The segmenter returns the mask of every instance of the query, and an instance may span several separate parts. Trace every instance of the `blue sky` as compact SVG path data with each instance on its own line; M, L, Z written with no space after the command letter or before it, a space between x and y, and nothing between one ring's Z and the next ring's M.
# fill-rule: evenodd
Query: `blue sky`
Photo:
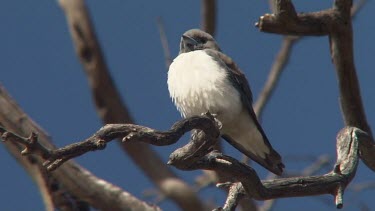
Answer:
M86 78L74 51L64 16L56 1L17 1L3 0L0 7L0 46L1 82L24 110L52 136L55 144L61 146L86 138L100 128L101 124L95 112ZM200 27L200 1L166 1L162 3L147 1L118 1L87 1L108 65L115 82L137 123L158 129L166 129L181 118L169 98L166 82L167 73L156 21L159 16L163 18L173 58L177 53L181 34L188 29ZM288 171L299 171L311 163L301 159L287 159L292 156L302 157L329 154L335 161L335 136L343 126L338 100L338 89L334 68L331 63L327 37L309 37L303 39L294 46L290 62L282 76L274 96L268 103L262 119L262 124L271 142L284 158ZM266 78L274 57L280 46L281 36L262 33L253 25L260 16L269 11L266 1L241 1L234 3L230 1L220 1L218 7L217 40L225 53L231 56L246 74L256 100ZM88 153L76 160L95 174L123 188L141 199L152 200L144 197L143 192L153 188L152 184L113 142L104 151ZM374 80L375 28L373 21L375 2L369 1L354 21L355 59L366 113L370 125L375 125L375 91ZM0 186L1 210L43 210L43 205L37 189L25 172L7 152L0 146L0 164L3 168ZM275 210L298 210L302 207L306 210L334 210L333 197L329 196L279 199ZM370 207L375 206L372 189L358 193L348 191L344 198L344 210L358 210L361 202ZM331 7L331 1L317 1L296 2L297 11L306 12ZM216 201L219 206L224 203L224 195L215 188L207 188L200 194L207 199ZM374 174L361 163L354 182L374 181ZM172 151L186 140L173 146L155 148L165 160ZM191 183L199 172L174 171ZM225 153L239 157L238 152L226 144ZM167 210L176 209L171 202L163 202L160 206ZM266 171L255 165L262 178L266 176Z

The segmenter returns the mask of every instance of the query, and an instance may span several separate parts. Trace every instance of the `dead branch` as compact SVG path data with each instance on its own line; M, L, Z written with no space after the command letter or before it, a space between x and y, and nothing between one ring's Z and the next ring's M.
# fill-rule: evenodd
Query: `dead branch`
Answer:
M76 210L77 207L84 207L88 206L86 202L79 200L75 197L75 193L68 190L56 176L49 174L43 166L40 158L34 155L30 155L26 157L21 155L20 150L24 147L16 143L9 142L4 144L9 153L13 156L26 171L34 181L39 189L41 195L45 206L45 210L51 211L57 209L68 211L72 210ZM40 127L30 120L28 116L20 109L13 99L9 96L4 88L0 84L0 125L6 126L8 128L21 134L25 135L31 131L39 131L44 139L49 137L45 133Z
M262 111L263 111L266 104L270 98L276 86L282 72L282 71L287 63L290 56L291 49L294 43L302 37L298 36L285 36L283 40L282 47L277 55L273 64L267 80L255 104L254 105L254 109L258 117L261 118ZM306 169L306 171L302 172L302 175L309 175L322 165L322 163L317 163L313 167L312 165L310 169ZM361 1L354 6L351 12L353 17L361 9L365 1ZM204 179L200 185L204 187L214 181L211 177L206 176L199 179ZM272 0L270 0L270 6L272 12L277 11L275 8L277 5L279 10L282 8L276 4L274 5ZM287 7L294 11L294 7L291 5L284 6ZM244 161L247 162L248 158L244 157ZM323 163L327 164L325 158Z
M253 169L231 157L211 149L216 142L219 132L217 124L210 115L186 119L176 123L170 131L163 132L137 125L127 124L109 124L102 128L91 137L84 141L56 149L52 146L46 146L35 133L28 137L15 134L2 127L0 131L2 138L12 143L17 143L26 147L23 154L36 154L46 160L47 169L54 170L64 177L70 176L60 170L67 166L75 166L69 160L74 157L79 156L89 151L103 149L107 142L119 137L125 142L143 142L159 146L173 144L186 132L193 129L198 129L187 145L174 151L170 156L168 163L182 170L193 170L200 169L213 170L234 179L239 182L221 185L229 187L230 191L223 210L231 210L235 208L240 198L245 196L259 200L264 200L285 197L292 197L325 194L334 195L336 207L341 208L343 204L343 193L346 187L354 177L358 163L359 149L362 154L362 158L370 168L374 169L375 161L369 159L374 148L370 129L367 124L363 110L353 61L352 36L350 17L351 2L343 0L336 0L332 9L315 13L297 14L291 2L279 0L275 3L275 14L263 16L257 25L261 30L268 31L270 25L277 26L271 32L302 35L320 35L329 34L332 58L338 72L341 98L341 104L345 121L348 126L340 131L337 138L337 151L338 155L336 165L332 171L322 176L310 176L278 179L261 181ZM116 187L105 184L105 188L117 191ZM343 93L343 89L348 93L347 86L355 90L347 94ZM92 183L98 182L97 177L93 182L91 174L88 179ZM349 75L351 79L343 79L341 75ZM366 132L350 125L361 126ZM55 169L65 162L67 163L58 169ZM354 105L349 104L350 100L354 100ZM314 25L322 24L321 29ZM309 30L307 24L313 24ZM104 184L103 180L98 183ZM366 147L370 149L361 149ZM89 174L81 170L85 174Z
M202 15L201 21L202 19L201 28L204 32L205 31L213 36L215 36L216 26L216 11L217 13L216 4L216 0L202 0L201 3L201 17Z
M169 68L169 67L173 60L171 55L168 43L168 41L165 30L164 23L162 17L158 17L157 20L157 26L159 30L159 33L162 46L165 58L165 60L167 71Z
M329 165L330 165L330 160L331 162L330 156L326 155L322 155L318 157L316 161L309 166L305 168L301 171L301 175L307 176L316 174L319 171L323 168Z
M331 160L329 156L327 155L321 155L311 164L303 169L302 171L296 173L292 173L288 171L284 172L282 176L285 178L286 177L310 176L311 176L316 174L325 167L330 166L331 166ZM272 199L270 200L266 200L262 205L258 207L259 211L267 211L272 210L277 200L276 199ZM267 180L274 179L278 178L277 175L271 174L267 175Z
M282 72L287 64L289 60L292 48L295 43L303 37L299 36L289 35L284 37L281 47L275 58L268 76L268 78L263 87L262 91L261 91L257 100L254 104L254 110L260 120L265 106L268 101L272 95L279 80ZM356 15L362 9L366 2L366 0L361 0L352 7L351 12L352 19L354 19ZM278 11L274 8L279 4L273 4L274 0L269 0L270 9L274 14ZM293 9L293 7L290 8ZM293 11L290 12L293 13Z
M277 54L270 71L268 75L268 78L264 85L262 90L259 95L259 96L254 104L254 112L258 115L256 116L260 119L262 115L262 113L266 104L269 100L276 87L279 80L282 72L287 64L290 57L291 50L294 44L299 38L300 37L292 36L285 36L282 42L281 48Z
M219 131L211 114L206 116L198 117L194 117L182 120L173 125L171 130L163 132L139 125L127 124L109 124L103 127L92 136L86 140L68 145L57 149L49 148L40 143L36 134L32 133L31 137L34 138L20 136L9 131L2 127L0 127L0 132L3 140L20 144L26 147L21 154L25 155L30 154L37 154L45 160L43 164L47 169L49 171L53 171L67 161L91 151L101 150L105 148L107 143L118 138L126 142L137 140L146 143L158 146L170 145L176 143L182 135L193 129L197 129L204 130L212 136L217 138L219 135ZM193 151L196 153L183 158L186 159L204 156L200 153L207 154L207 151L199 152L202 147L207 149L213 144L210 142L205 143L210 146L201 145L194 143L198 140L194 137L191 142L184 147L179 149L174 153L172 154L168 164L178 165L177 161L181 160L174 156L181 156L180 150ZM195 136L200 137L202 133L199 133ZM205 135L204 139L209 139ZM26 151L29 153L24 153Z
M107 125L102 128L92 136L84 141L69 145L59 149L54 150L48 149L50 156L47 160L47 169L52 170L74 156L81 155L86 152L103 148L108 141L121 137L124 141L140 141L154 145L160 146L173 144L185 133L193 129L197 129L188 144L174 151L170 156L168 164L172 165L181 170L195 170L199 169L212 170L231 178L241 183L230 183L230 191L225 207L235 207L234 203L239 202L237 198L245 196L259 200L265 200L284 197L291 197L328 194L335 196L335 201L337 207L342 207L343 202L342 197L344 190L353 178L355 174L358 162L358 142L365 141L371 137L364 132L357 128L347 127L341 130L337 137L337 161L334 168L331 172L321 176L312 176L285 178L271 180L261 181L255 171L250 167L229 156L224 155L212 149L212 147L216 142L219 135L219 123L215 122L213 118L209 113L204 116L194 117L182 120L173 125L171 130L163 132L137 125L125 124L113 124ZM24 144L30 153L36 153L42 157L44 150L34 150L44 145L32 143L26 138L13 134L2 128L1 132L6 140ZM243 188L233 187L241 184ZM99 142L100 147L97 147Z
M261 17L259 21L256 25L261 31L280 34L309 36L314 35L329 35L331 54L332 60L335 66L339 84L340 94L340 103L345 124L348 126L354 126L362 129L372 136L371 130L367 122L361 98L360 90L355 68L353 54L353 48L351 16L352 1L348 0L338 0L334 1L333 8L318 12L307 13L301 14L297 14L291 1L287 0L281 1L274 1L276 10L274 14L267 14ZM360 143L360 151L361 157L364 162L370 169L375 170L375 147L373 139L368 140Z
M8 94L4 88L0 85L0 124L2 128L7 128L7 130L1 129L0 135L4 141L7 138L14 139L22 138L21 143L10 141L2 142L21 164L26 163L25 168L34 177L34 171L43 172L49 178L46 182L53 187L53 192L46 191L48 197L56 197L53 201L54 208L60 208L63 210L77 210L77 207L82 207L86 203L95 208L101 210L127 210L131 209L150 210L160 210L158 207L149 205L144 202L139 200L130 194L124 191L120 188L106 181L96 177L88 171L72 161L67 161L65 165L53 172L47 172L45 167L42 165L45 160L40 156L36 156L29 152L37 152L39 155L48 156L49 152L54 150L55 146L52 144L51 139L39 126L28 117ZM27 156L21 156L20 152L29 142L32 147L28 150ZM35 141L30 141L27 136L33 132L38 136L30 139ZM40 149L34 147L41 148L48 148L48 150Z
M288 0L284 1L271 1L271 10L275 13L271 15L267 14L260 18L260 22L255 25L260 28L261 31L276 33L280 33L275 31L268 31L276 28L270 29L266 29L268 24L268 19L275 19L274 23L278 22L282 25L283 30L289 31L287 33L281 32L282 34L303 35L320 35L325 33L320 32L315 32L312 34L309 32L304 32L300 34L303 28L305 27L304 24L308 25L317 20L313 19L319 16L321 16L319 21L326 22L326 12L333 14L333 11L329 10L321 12L308 14L297 14L292 3ZM349 20L351 15L353 17L364 4L364 0L358 3L350 11L346 11L346 16ZM359 99L355 99L359 102L359 107L362 108L360 96L358 93ZM354 64L352 70L354 73L354 80L357 84L355 73ZM363 109L361 109L359 116L364 116ZM312 19L306 22L306 17L310 17ZM366 122L365 125L365 129L369 129L369 128ZM359 88L354 90L354 92L358 91L359 94ZM352 52L351 48L345 50ZM352 55L350 61L354 61ZM256 109L258 106L263 104L256 104ZM300 24L296 28L296 23ZM272 28L272 24L268 27ZM347 33L351 36L352 33ZM326 28L325 25L321 27ZM347 1L346 4L350 4ZM351 124L346 123L350 126ZM336 66L338 70L338 66L336 65ZM339 200L341 198L336 198ZM266 21L263 19L266 18ZM348 84L344 85L347 86ZM365 122L367 121L364 119ZM263 94L260 95L263 96Z
M65 13L76 51L87 75L98 114L104 123L108 124L113 123L132 123L134 122L121 98L117 89L111 77L108 69L92 24L88 10L85 5L84 0L58 0ZM143 171L164 194L178 204L183 210L203 210L204 206L194 191L183 181L178 178L164 163L155 151L154 151L146 144L138 142L139 143L121 143L122 148L129 156Z
M301 37L295 36L285 36L282 42L281 47L274 60L269 73L266 81L256 101L253 106L256 115L260 122L261 121L262 115L266 105L269 101L280 79L281 75L287 64L289 60L292 48L296 42ZM276 200L269 200L264 202L262 206L258 206L257 209L252 209L254 210L265 211L270 210L274 205ZM250 159L246 156L242 157L243 162L248 163ZM273 11L272 4L270 4L271 11Z
M346 127L339 132L337 139L337 144L338 158L334 170L327 174L320 176L310 176L278 179L262 181L261 183L257 181L257 176L254 174L247 178L243 175L242 181L240 176L237 177L245 188L240 191L244 194L247 194L259 200L265 200L273 198L290 197L327 194L335 195L336 206L340 208L342 205L342 192L354 176L355 174L358 162L358 142L371 138L369 135L357 128ZM244 167L241 167L241 174L250 173L254 171ZM226 167L229 168L230 164L226 163L219 167L222 168ZM227 158L225 161L229 161Z
M361 192L361 191L370 189L373 190L375 189L375 182L373 181L366 181L368 182L363 182L351 185L349 188L351 190L355 192Z
M50 181L54 181L55 178L47 174L44 168L40 165L38 165L38 157L36 156L25 157L20 154L21 146L17 144L5 144L5 146L8 151L17 161L25 170L33 180L39 189L46 211L51 211L60 206L53 201L62 201L64 200L58 197L61 197L57 195L51 190ZM4 125L3 117L4 116L0 116L0 125ZM0 97L0 104L2 107L2 100ZM63 188L56 188L63 192ZM58 183L55 187L59 187ZM70 195L68 192L66 195Z
M242 187L241 183L235 183L229 187L228 196L223 208L214 209L217 210L222 210L235 211L236 208L238 204L244 197L241 193L240 195L240 191ZM256 210L256 207L253 208Z

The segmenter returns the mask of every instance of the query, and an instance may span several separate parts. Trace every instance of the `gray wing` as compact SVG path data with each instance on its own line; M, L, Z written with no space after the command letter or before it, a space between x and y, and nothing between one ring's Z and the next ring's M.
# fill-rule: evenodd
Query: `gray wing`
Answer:
M223 138L228 141L228 142L247 156L275 174L281 175L285 166L282 162L281 157L272 147L266 135L258 121L253 109L252 104L253 100L252 97L252 93L247 80L244 74L230 57L226 55L221 52L209 49L206 49L207 54L211 55L214 59L225 64L227 67L230 79L233 84L240 93L241 95L241 100L243 104L254 121L257 128L262 135L264 143L267 145L270 150L270 153L266 155L265 159L260 158L233 141L231 139L229 136L223 135Z

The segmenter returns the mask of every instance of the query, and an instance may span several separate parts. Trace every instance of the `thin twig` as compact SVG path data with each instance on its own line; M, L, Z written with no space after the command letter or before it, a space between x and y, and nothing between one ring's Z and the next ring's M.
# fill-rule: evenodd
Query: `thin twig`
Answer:
M358 13L364 6L367 2L367 0L359 0L352 6L351 11L352 19L354 19Z
M158 17L157 20L157 24L159 31L161 42L164 53L166 66L167 70L168 70L171 63L172 63L172 59L168 43L168 41L165 30L164 23L162 17Z
M371 190L375 189L375 182L373 181L366 181L368 182L364 182L353 184L349 187L348 188L348 189L353 191L355 192L359 192L365 190L371 189Z
M280 78L282 72L285 68L285 67L288 62L293 44L299 39L299 37L293 36L285 36L283 40L282 45L274 61L268 76L268 78L257 100L254 105L254 112L256 113L258 118L261 119L262 113L264 109L265 105L266 105L275 89Z

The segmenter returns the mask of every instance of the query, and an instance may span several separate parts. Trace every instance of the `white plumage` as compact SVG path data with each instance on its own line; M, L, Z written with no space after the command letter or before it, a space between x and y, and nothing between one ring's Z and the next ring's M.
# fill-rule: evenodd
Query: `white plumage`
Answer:
M168 76L168 86L171 97L176 106L181 113L183 117L189 117L193 115L199 115L207 111L222 116L222 121L229 121L236 115L241 112L242 109L240 96L237 90L233 87L228 79L226 70L219 66L211 57L201 50L199 50L181 54L175 58L169 69Z
M199 115L208 111L217 115L223 126L221 132L230 136L235 141L239 143L254 154L264 158L267 153L269 153L269 149L265 144L262 136L251 118L242 104L240 94L229 80L227 76L228 73L224 66L220 66L218 62L216 61L203 50L190 51L192 52L183 53L176 57L170 66L168 74L168 87L170 95L173 101L183 117L190 117L194 115Z

